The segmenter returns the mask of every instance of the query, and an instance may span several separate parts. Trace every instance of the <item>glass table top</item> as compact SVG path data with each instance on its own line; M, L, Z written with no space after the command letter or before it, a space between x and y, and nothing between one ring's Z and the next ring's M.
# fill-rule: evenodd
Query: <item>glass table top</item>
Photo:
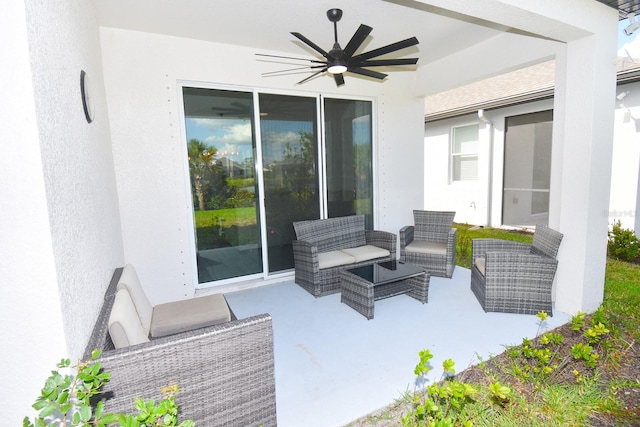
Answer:
M388 261L386 262L382 262L347 270L349 272L375 285L379 285L398 281L417 276L425 273L425 269L411 264L407 264L399 261Z

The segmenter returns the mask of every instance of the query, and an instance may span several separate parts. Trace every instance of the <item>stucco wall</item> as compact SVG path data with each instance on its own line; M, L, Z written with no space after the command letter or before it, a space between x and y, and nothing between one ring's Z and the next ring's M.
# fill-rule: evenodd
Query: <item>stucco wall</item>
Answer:
M4 368L4 383L10 386L0 388L0 399L3 403L3 425L21 425L21 419L31 411L30 407L51 368L66 352L61 310L59 302L47 209L33 94L24 1L12 0L4 3L3 12L0 16L0 40L12 40L0 49L0 80L6 83L0 86L0 98L17 102L0 102L0 169L0 201L0 271L3 295L0 299L0 322L3 326L0 336L4 344L0 352L0 362Z
M0 315L7 351L1 351L6 383L19 386L6 388L2 395L4 424L17 426L31 411L30 407L55 363L65 356L75 359L80 357L92 328L107 285L114 268L123 262L115 183L101 71L97 26L90 2L71 2L63 1L39 2L11 0L5 7L1 18L2 40L12 40L3 47L2 74L2 141L2 208L0 253L2 280L5 286ZM97 113L95 122L90 125L85 121L80 94L80 69L85 69L90 74Z
M640 212L639 184L640 180L640 82L618 86L617 94L626 94L622 100L616 100L616 109L614 123L614 147L612 161L612 168L610 206L608 214L610 224L619 219L624 228L635 230L636 235L640 235L640 223L638 219Z
M13 101L1 103L2 141L0 197L3 201L0 223L0 269L5 286L0 313L3 342L10 343L0 355L5 371L5 383L21 386L5 388L2 394L4 420L7 425L19 425L23 416L31 413L31 406L49 372L62 357L79 357L90 332L112 268L122 261L114 181L106 116L90 130L85 122L80 98L79 77L81 67L94 72L95 93L99 96L102 91L97 30L90 6L52 2L45 4L10 0L0 17L1 39L12 41L2 49L0 76L6 84L2 86L2 99ZM101 101L97 101L98 114L105 112L103 95Z
M104 291L115 268L121 265L123 260L117 197L102 74L98 28L91 3L59 0L47 2L27 2L27 18L38 131L41 150L47 202L58 288L63 309L63 318L69 357L78 357L82 354L102 300ZM84 69L90 77L90 91L94 100L95 118L91 124L87 123L83 109L80 90L80 72Z
M425 209L432 210L451 210L456 212L454 222L484 225L488 222L488 207L487 203L489 187L488 177L489 151L489 140L492 133L491 129L481 123L477 115L466 115L459 117L426 124L424 141L425 149L424 161L425 165ZM478 150L478 179L474 181L450 182L450 164L451 140L450 135L453 127L469 125L476 123L480 124Z
M189 297L194 294L195 275L194 264L195 254L191 242L192 224L182 117L180 111L178 81L200 82L245 90L257 89L292 95L315 93L373 98L379 121L374 124L377 159L375 166L377 186L377 227L397 233L407 218L408 207L422 203L422 103L410 88L415 83L413 73L392 72L385 82L376 82L347 76L345 85L337 89L332 78L323 76L298 87L294 84L302 78L298 75L263 78L261 72L278 69L277 65L259 60L252 49L160 35L107 28L101 28L102 50L120 205L126 261L134 264L153 304Z

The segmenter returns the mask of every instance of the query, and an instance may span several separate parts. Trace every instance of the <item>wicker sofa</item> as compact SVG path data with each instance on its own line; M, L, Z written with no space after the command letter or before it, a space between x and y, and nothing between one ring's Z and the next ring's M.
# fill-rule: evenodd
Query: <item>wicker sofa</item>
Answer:
M83 358L88 359L93 349L102 349L100 360L103 368L111 373L111 379L104 387L102 396L105 400L105 412L136 413L134 406L134 397L158 400L162 397L161 389L175 383L179 388L176 400L180 409L180 420L192 419L200 426L277 426L276 411L272 319L268 314L264 314L170 335L126 347L115 349L108 330L108 325L123 268L117 268L106 292L103 305Z
M295 273L295 282L316 297L320 297L339 292L339 272L343 270L396 259L396 245L397 236L393 233L375 230L365 230L364 215L350 216L316 220L302 221L293 223L297 239L292 242L294 255Z

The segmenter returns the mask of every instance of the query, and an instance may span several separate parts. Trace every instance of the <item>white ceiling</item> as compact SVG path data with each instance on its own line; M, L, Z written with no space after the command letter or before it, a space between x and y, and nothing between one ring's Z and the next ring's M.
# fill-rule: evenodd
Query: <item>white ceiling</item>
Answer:
M499 34L504 28L486 23L476 23L473 19L459 15L454 17L449 13L408 0L198 0L94 0L98 13L99 24L103 26L189 38L256 48L256 53L279 52L307 58L312 58L319 55L291 35L292 31L299 32L327 51L331 49L333 42L333 24L326 18L326 10L339 7L345 13L338 25L338 37L343 48L361 23L373 27L373 31L358 52L367 51L414 36L420 41L418 46L393 53L386 57L419 57L418 66L422 66Z

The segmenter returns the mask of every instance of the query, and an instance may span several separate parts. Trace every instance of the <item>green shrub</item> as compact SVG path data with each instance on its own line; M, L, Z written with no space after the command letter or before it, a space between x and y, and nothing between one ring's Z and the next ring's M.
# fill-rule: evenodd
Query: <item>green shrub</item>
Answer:
M640 241L632 230L622 228L619 220L613 223L612 229L608 234L608 256L625 261L634 261L640 259Z
M111 374L101 369L101 363L97 360L101 354L99 350L93 350L90 361L80 362L74 367L76 374L62 372L72 370L70 359L63 359L56 365L58 369L51 371L51 375L46 380L40 394L32 406L38 413L32 422L27 416L23 420L23 427L34 427L59 426L82 427L115 425L125 427L175 426L182 427L194 427L195 423L191 419L178 424L178 406L175 400L175 395L178 391L177 385L168 386L162 390L164 397L156 404L153 400L145 401L140 398L133 399L139 414L131 415L116 413L104 413L104 402L98 401L94 407L92 400L99 395L104 384L109 381Z

